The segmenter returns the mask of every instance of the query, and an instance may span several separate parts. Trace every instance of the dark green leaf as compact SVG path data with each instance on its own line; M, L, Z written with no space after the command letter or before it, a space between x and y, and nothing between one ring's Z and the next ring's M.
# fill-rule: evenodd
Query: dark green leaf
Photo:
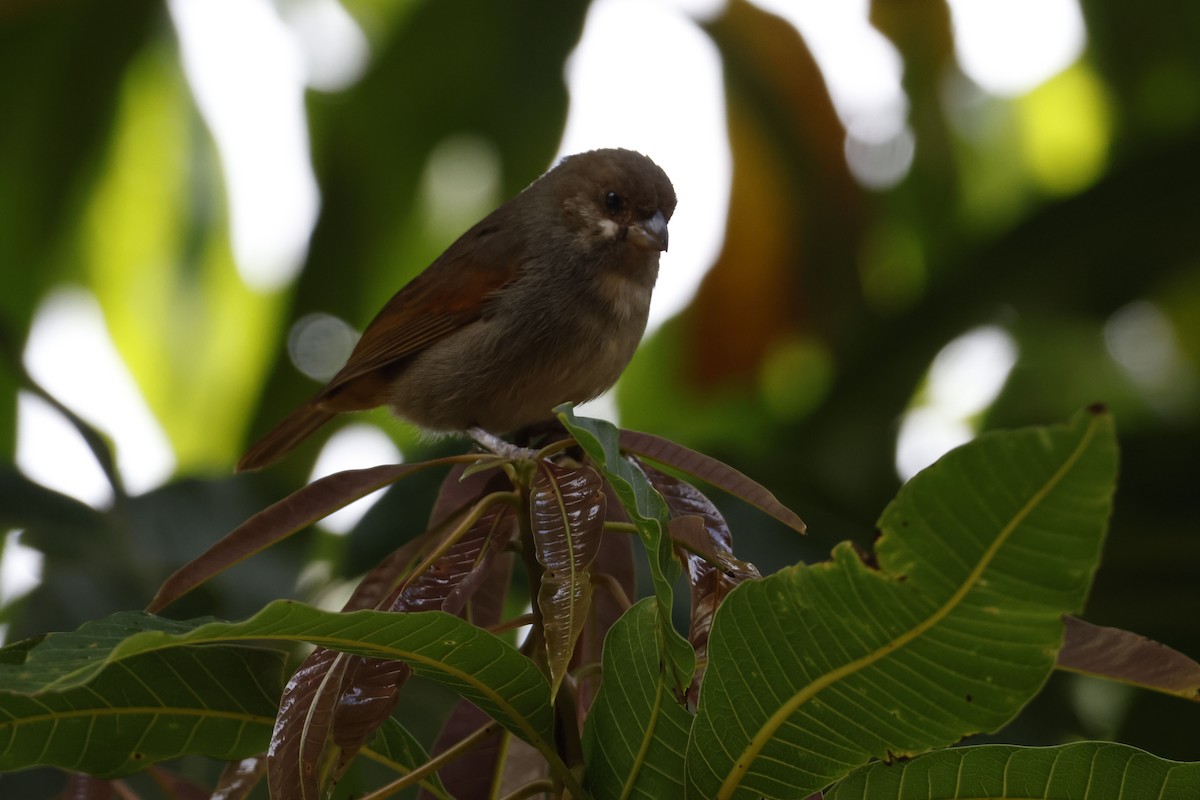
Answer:
M619 433L610 423L587 418L576 418L569 406L560 406L556 411L560 420L604 475L637 528L648 557L659 616L659 644L662 656L669 660L675 687L681 698L691 681L695 667L695 655L689 644L674 628L671 622L673 599L673 585L680 572L680 564L675 558L667 530L669 512L664 500L651 485L642 471L620 454Z
M954 748L895 763L877 763L856 771L825 794L826 800L873 800L877 798L902 798L906 800L973 800L977 798L1004 798L1008 800L1059 800L1063 798L1086 798L1090 800L1193 800L1200 795L1200 763L1182 763L1167 761L1125 745L1100 742L1081 742L1058 747L1034 748L999 745Z
M173 648L132 653L120 658L104 658L115 650L110 643L124 628L119 617L70 634L53 634L31 652L24 666L6 665L0 673L0 771L46 765L108 777L127 775L159 761L195 754L221 759L239 759L264 750L268 742L283 681L284 653L239 645L213 645L203 648Z
M881 516L875 566L865 563L849 544L838 545L831 563L793 567L761 581L747 581L734 590L717 612L709 645L710 658L688 754L689 794L697 798L805 797L872 759L914 755L1005 724L1035 694L1049 675L1063 635L1062 616L1081 607L1098 559L1110 508L1116 469L1116 446L1110 417L1092 409L1066 425L987 434L947 455L906 485Z
M613 626L605 642L601 688L586 722L583 741L586 760L588 789L598 798L644 798L656 800L683 796L684 756L692 718L674 694L670 677L665 674L655 645L657 622L654 601L649 597L634 605Z

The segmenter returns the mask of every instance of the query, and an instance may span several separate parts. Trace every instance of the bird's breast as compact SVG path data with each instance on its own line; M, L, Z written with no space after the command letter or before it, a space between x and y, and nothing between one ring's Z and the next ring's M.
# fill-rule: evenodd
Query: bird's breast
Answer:
M607 270L598 276L596 282L597 293L604 304L621 323L639 322L644 326L648 312L654 284L657 274L656 264L651 274L634 274L613 270Z

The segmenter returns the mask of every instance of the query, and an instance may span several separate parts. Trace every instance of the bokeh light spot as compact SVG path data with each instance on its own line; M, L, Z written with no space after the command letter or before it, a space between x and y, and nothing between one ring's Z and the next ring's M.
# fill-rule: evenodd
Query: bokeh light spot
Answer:
M361 423L344 426L329 438L316 460L309 482L343 470L363 468L383 464L402 463L401 453L389 437L377 427ZM385 489L381 489L352 503L324 518L319 524L323 528L338 535L347 534L382 496Z
M914 405L903 417L897 439L895 460L898 474L906 481L952 448L969 441L977 431L977 415L986 410L1002 389L1016 360L1017 348L1011 334L996 326L984 326L967 332L945 345L933 360L926 378L925 386Z
M170 0L168 6L180 40L182 61L197 104L212 132L221 155L229 198L233 245L240 275L252 287L268 290L283 286L297 274L306 256L309 236L318 211L319 196L309 157L308 131L303 97L305 68L298 43L269 0Z
M128 489L135 494L154 488L167 479L176 465L171 446L108 335L104 317L93 295L79 288L58 289L46 297L34 318L23 357L31 375L58 400L113 438L118 466ZM19 399L16 464L32 479L97 507L111 501L111 490L78 433L58 414L37 398L23 393Z
M828 348L822 343L811 338L796 337L776 345L764 360L759 377L759 388L765 405L776 418L789 422L800 419L819 406L831 387L834 371L834 363Z
M1195 365L1186 356L1180 344L1176 330L1169 317L1155 304L1141 299L1118 309L1104 324L1104 338L1109 354L1141 391L1149 404L1163 412L1194 413L1200 382Z
M949 0L958 60L965 74L987 91L1004 96L1015 96L1027 92L1074 62L1082 53L1086 39L1083 17L1077 0Z
M358 332L344 320L329 314L319 312L306 315L294 323L289 331L287 345L289 356L296 368L309 377L326 382L337 373L346 362L359 337Z
M1106 164L1111 134L1111 117L1103 86L1089 68L1078 65L1059 74L1015 102L1023 151L1033 177L1046 191L1061 194L1072 193L1087 187L1101 175Z
M427 215L429 229L433 238L450 241L499 205L502 179L500 154L492 142L480 136L469 134L459 134L447 138L438 143L430 154L422 180L422 207Z
M907 175L912 165L915 152L915 138L911 129L906 126L893 136L883 141L862 140L853 134L847 134L844 144L845 155L849 169L857 181L866 188L878 191L889 189L901 183Z

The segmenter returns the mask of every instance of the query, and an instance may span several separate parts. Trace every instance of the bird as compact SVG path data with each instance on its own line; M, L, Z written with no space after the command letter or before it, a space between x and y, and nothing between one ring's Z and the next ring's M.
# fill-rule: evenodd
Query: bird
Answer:
M387 406L397 416L432 434L465 433L486 445L501 442L501 437L552 417L552 409L565 402L581 403L599 396L614 384L632 357L644 333L661 255L668 248L668 223L678 202L669 176L649 157L628 149L605 148L566 156L539 178L470 228L387 302L365 329L344 366L314 395L249 448L236 466L238 472L258 470L273 464L337 415Z

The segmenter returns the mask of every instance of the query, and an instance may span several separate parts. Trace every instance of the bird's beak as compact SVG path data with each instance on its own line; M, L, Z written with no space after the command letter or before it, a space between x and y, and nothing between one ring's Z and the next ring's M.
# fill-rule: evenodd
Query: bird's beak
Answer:
M661 210L656 212L653 216L639 224L632 225L629 229L629 235L634 242L642 247L659 251L666 251L668 247L668 231L666 218Z

